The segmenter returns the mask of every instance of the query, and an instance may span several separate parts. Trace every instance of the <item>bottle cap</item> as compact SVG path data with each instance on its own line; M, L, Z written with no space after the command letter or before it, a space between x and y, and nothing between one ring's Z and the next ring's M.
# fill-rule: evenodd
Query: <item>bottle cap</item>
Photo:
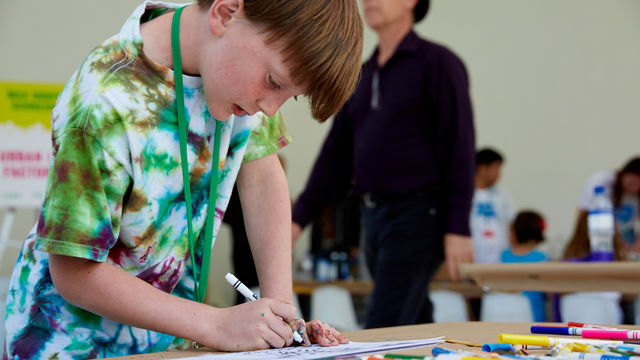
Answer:
M589 261L614 261L615 257L613 252L607 252L600 251L596 252L592 252L589 256Z

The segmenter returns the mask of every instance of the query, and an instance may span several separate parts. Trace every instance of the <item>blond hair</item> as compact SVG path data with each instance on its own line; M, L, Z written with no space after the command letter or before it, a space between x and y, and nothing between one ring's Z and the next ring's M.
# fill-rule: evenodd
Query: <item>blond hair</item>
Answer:
M290 67L292 77L296 83L306 85L306 94L309 98L312 116L319 121L323 122L338 111L348 99L355 89L360 75L363 35L363 25L359 14L356 0L244 0L244 11L246 18L260 28L267 36L267 43L279 43L286 64ZM208 9L215 0L197 0L201 9Z

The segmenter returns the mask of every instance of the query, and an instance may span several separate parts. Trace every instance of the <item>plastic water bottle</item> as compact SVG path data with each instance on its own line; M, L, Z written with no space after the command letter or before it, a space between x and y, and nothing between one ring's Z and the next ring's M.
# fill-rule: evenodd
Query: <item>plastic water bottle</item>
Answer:
M603 186L598 186L594 188L594 196L589 207L588 218L588 231L591 251L590 260L595 261L614 261L613 243L614 230L614 219L613 206L609 197L605 194L605 190Z

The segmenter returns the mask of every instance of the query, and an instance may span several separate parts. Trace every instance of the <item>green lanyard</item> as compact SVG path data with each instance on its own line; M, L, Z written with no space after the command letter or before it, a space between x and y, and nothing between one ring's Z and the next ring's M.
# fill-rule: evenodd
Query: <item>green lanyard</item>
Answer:
M212 248L213 229L219 177L218 167L219 157L220 129L222 125L221 121L216 120L211 172L211 178L203 247L203 257L199 277L195 261L195 239L192 227L192 206L186 145L187 141L187 129L184 105L184 95L182 77L182 69L179 40L179 32L180 16L184 6L176 9L172 21L172 29L171 38L177 108L179 133L181 162L186 212L190 250L190 256L193 268L195 301L203 302L207 286Z

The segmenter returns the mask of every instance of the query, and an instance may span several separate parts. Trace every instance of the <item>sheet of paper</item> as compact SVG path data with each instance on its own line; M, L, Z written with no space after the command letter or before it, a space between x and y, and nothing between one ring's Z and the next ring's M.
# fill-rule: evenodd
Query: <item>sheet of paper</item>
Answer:
M442 337L437 338L413 340L382 342L351 342L348 344L330 347L322 347L316 344L310 347L300 347L302 346L244 352L240 352L221 354L207 354L195 357L184 358L181 360L202 360L211 359L215 360L224 359L247 360L281 359L296 360L305 360L320 359L330 357L341 357L379 353L402 349L425 347L439 344L443 342Z

